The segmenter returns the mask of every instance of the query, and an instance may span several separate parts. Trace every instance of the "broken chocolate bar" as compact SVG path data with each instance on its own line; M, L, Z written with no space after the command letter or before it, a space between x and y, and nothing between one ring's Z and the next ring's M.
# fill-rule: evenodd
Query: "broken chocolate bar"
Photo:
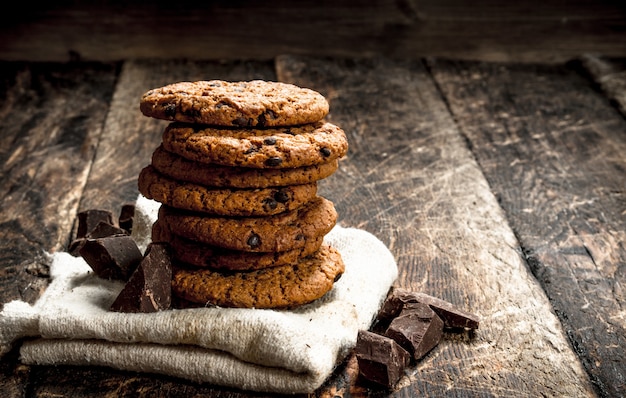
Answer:
M117 235L128 235L127 231L123 229L110 224L104 222L100 222L84 237L93 239L100 238Z
M394 386L404 374L404 370L410 364L410 354L392 339L369 331L359 330L357 338L357 342L355 348L355 353L359 368L359 374L365 379L390 388Z
M83 238L96 227L99 223L103 222L111 225L115 225L114 222L112 212L105 210L91 209L78 213L78 223L76 239Z
M387 337L391 338L411 354L414 360L420 359L438 344L441 339L443 332L443 322L439 316L426 304L416 303L405 309L396 318L392 320L385 334Z
M143 256L133 239L127 235L116 235L107 237L92 239L86 239L79 252L83 258L99 277L106 279L113 279L127 281L130 276L142 259Z
M119 312L148 313L169 309L171 305L171 287L172 269L169 251L167 244L158 244L154 243L149 245L146 251L146 255L133 273L128 281L111 306L110 310Z
M452 304L444 300L421 293L414 293L419 302L429 305L439 316L443 320L445 327L458 328L478 329L480 321L479 316L460 310Z
M415 303L423 303L429 305L439 316L444 321L444 327L477 329L479 325L479 318L475 315L459 309L452 304L444 300L422 293L413 292L405 289L398 288L394 288L387 298L378 314L378 318L382 321L390 321L397 316L404 308L409 307Z
M122 206L119 218L119 226L125 230L129 233L131 233L134 219L135 208L135 204L126 204Z

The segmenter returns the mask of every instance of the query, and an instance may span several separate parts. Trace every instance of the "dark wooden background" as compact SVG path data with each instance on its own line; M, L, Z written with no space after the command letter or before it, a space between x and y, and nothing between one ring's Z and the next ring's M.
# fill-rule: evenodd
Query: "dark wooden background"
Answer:
M624 294L626 251L626 7L618 2L545 0L541 2L459 1L282 1L269 2L237 1L180 2L64 1L41 5L26 1L5 9L0 18L0 304L16 298L34 303L49 282L45 252L65 250L72 237L77 212L93 207L116 211L137 197L136 179L160 139L164 123L141 116L137 106L140 95L151 88L181 80L212 79L239 80L257 78L290 82L317 89L331 101L329 120L341 126L348 135L350 151L337 173L321 183L319 192L335 202L342 224L367 229L386 243L398 261L400 274L397 285L442 297L484 318L477 333L451 334L416 367L410 369L394 391L380 391L357 380L355 358L349 357L314 397L353 396L583 396L618 397L626 390L626 303ZM95 368L25 366L20 364L18 346L0 362L0 395L9 397L196 396L238 397L265 396L166 377Z

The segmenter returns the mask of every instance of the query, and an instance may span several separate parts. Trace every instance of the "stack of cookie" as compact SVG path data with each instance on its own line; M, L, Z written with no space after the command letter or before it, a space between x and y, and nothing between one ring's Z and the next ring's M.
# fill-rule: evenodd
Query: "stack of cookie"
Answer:
M340 128L323 120L329 109L326 99L317 92L289 84L265 81L231 82L214 80L176 83L149 91L141 97L140 108L145 116L172 121L165 129L160 146L154 151L151 164L141 171L138 181L139 191L145 196L163 204L153 230L153 242L169 242L175 260L172 278L172 294L186 305L210 305L251 308L290 308L313 301L328 292L345 269L339 252L324 242L324 236L335 226L337 215L333 203L317 194L317 182L335 172L348 147L346 136Z

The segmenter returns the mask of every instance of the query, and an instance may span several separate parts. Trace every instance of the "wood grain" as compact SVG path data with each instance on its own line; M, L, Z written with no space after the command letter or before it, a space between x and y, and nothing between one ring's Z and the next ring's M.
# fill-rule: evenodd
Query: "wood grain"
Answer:
M285 0L275 1L270 5L248 0L232 2L158 1L149 2L85 1L42 3L34 7L28 2L16 3L0 15L0 60L65 61L72 59L111 61L152 58L169 59L270 59L281 54L350 57L386 56L395 58L434 56L464 59L563 62L587 53L626 57L626 38L624 34L626 15L623 5L611 0L580 0L573 2L558 0L504 2L500 1L465 2L458 0L350 0L336 1L304 0L296 2Z
M118 68L113 64L43 64L1 63L0 68L0 132L0 198L0 307L12 300L18 299L33 303L48 284L48 263L46 253L61 250L67 246L82 191L86 182L113 90ZM18 363L17 351L15 350L0 361L0 390L3 396L21 396L29 374L29 368Z
M278 79L318 90L330 100L330 120L345 129L350 143L349 153L336 174L323 181L319 192L335 202L342 225L367 229L387 244L397 258L400 274L397 285L440 297L480 316L483 322L476 334L450 335L408 374L395 391L398 396L422 395L447 397L468 395L593 396L593 390L542 290L521 256L519 244L479 167L426 69L419 61L391 61L387 59L353 60L331 60L284 56L277 59ZM344 394L349 395L349 375L344 378ZM334 381L328 389L337 394Z
M32 303L44 287L47 270L45 252L52 252L64 248L69 242L72 225L100 135L111 97L117 72L115 65L109 64L36 64L2 63L2 104L0 108L0 162L2 169L0 180L0 247L0 302L4 303L12 299L22 299Z
M506 65L448 62L433 60L430 66L452 112L500 202L521 244L525 260L546 291L572 345L590 375L600 396L618 396L626 390L626 359L623 348L626 344L626 324L624 320L624 294L626 254L626 156L626 121L592 85L575 71L562 66Z
M588 54L581 57L579 61L592 80L597 84L607 98L611 100L624 116L626 116L626 58L610 58L610 57Z

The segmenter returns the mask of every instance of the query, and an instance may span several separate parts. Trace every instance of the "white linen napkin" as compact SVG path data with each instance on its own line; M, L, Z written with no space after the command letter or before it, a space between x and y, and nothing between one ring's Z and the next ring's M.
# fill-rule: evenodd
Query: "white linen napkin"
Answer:
M111 312L107 310L123 287L123 283L98 278L82 258L63 252L50 254L51 283L33 306L19 300L6 303L0 315L0 354L5 354L16 342L21 342L20 359L25 364L56 365L60 364L109 366L118 369L170 375L198 382L205 382L254 391L286 393L305 393L314 391L322 384L356 344L358 330L369 328L388 291L397 277L397 267L393 255L381 241L369 232L337 225L324 239L339 250L345 263L345 273L328 294L313 303L291 310L204 308L170 310L147 314ZM137 201L132 235L143 252L149 241L150 227L156 219L159 204L140 196Z

